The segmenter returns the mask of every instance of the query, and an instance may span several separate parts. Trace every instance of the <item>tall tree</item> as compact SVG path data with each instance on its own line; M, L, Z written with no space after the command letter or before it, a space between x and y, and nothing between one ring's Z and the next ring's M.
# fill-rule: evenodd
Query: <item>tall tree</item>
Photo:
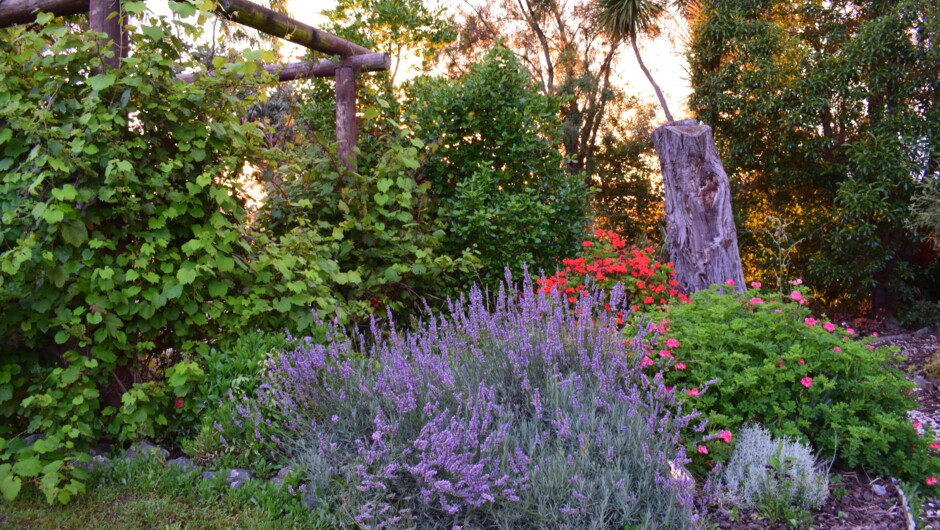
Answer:
M629 40L639 66L654 89L668 122L674 121L662 91L650 73L643 60L637 45L637 34L654 34L658 32L657 20L663 13L667 6L663 0L598 0L596 6L599 24L610 37L612 41L617 42L625 38Z
M459 14L459 36L456 42L441 59L451 76L459 76L495 46L508 48L525 67L543 94L566 98L561 114L564 125L563 148L569 160L568 169L573 174L592 167L592 161L602 147L602 140L611 130L611 120L630 110L631 100L611 81L619 43L608 39L592 18L590 3L584 0L562 2L557 0L500 0L496 1L468 0Z
M701 17L694 26L689 57L693 90L690 106L699 117L717 126L720 146L736 188L737 216L750 233L744 242L745 251L756 264L773 260L780 249L775 246L767 213L790 221L791 240L803 240L793 258L791 274L803 271L824 301L870 307L874 314L908 310L917 299L937 300L940 283L936 260L923 259L918 235L905 229L916 182L940 177L940 61L938 55L940 32L940 5L935 1L905 0L890 3L873 0L800 1L702 0ZM757 268L757 275L767 275L766 268Z

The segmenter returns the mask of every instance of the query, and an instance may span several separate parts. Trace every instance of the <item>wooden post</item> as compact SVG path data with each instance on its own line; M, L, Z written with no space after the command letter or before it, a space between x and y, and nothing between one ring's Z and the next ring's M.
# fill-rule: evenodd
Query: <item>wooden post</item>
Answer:
M723 284L729 279L733 281L735 291L743 291L745 287L731 205L730 185L714 143L711 127L690 119L668 123L653 131L652 139L660 159L664 185L668 251L675 266L676 278L685 290L690 293L709 288L711 284Z
M336 117L336 134L338 143L337 154L341 162L351 171L356 171L356 156L354 150L357 140L356 103L356 69L352 67L341 67L336 70L335 77Z
M123 15L120 4L120 0L89 0L89 26L92 31L107 34L107 39L99 43L103 54L105 47L109 45L114 56L108 58L103 58L107 70L120 67L121 59L127 55L127 35L123 27Z

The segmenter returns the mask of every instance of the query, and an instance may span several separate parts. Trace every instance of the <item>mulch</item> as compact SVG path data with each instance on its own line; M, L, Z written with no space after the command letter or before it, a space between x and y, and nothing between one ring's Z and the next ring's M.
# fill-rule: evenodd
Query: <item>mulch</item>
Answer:
M831 484L828 502L813 514L812 529L861 529L906 530L913 527L913 521L909 516L909 509L902 493L890 479L866 476L863 472L830 470L830 474L842 475L841 484ZM876 345L891 345L899 348L897 364L918 387L919 408L909 414L913 421L919 421L940 434L940 378L932 377L940 374L940 330L927 329L911 332L896 327L890 328L876 321L855 320L850 324L863 335L880 334ZM708 508L707 526L725 529L789 529L786 524L767 521L755 511L740 511L735 513L727 507L712 505ZM921 529L940 529L940 502L936 499L925 499ZM924 370L933 362L938 362L934 370Z
M907 514L894 483L890 481L865 476L857 472L842 472L830 471L831 475L839 473L842 477L842 484L832 484L828 502L813 514L812 528L845 530L854 529L891 530L908 530ZM754 529L787 529L791 527L786 524L767 521L755 510L743 511L735 514L729 510L716 506L709 512L709 523L723 529L747 530ZM883 495L876 492L874 486L881 486Z

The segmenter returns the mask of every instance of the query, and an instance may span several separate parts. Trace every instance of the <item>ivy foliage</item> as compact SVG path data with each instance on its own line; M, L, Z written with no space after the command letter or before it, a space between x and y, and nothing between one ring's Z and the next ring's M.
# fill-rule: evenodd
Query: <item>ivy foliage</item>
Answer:
M781 220L792 221L790 241L800 241L789 272L804 271L825 301L899 312L912 299L936 299L940 294L926 286L937 285L937 269L919 253L920 235L905 230L916 181L940 177L940 62L936 44L940 15L935 4L909 0L888 3L875 1L847 2L731 0L702 2L701 16L694 26L689 58L693 93L689 104L700 119L715 126L718 145L734 185L738 224L746 229L743 244L746 261L758 264L757 276L765 275L781 250L772 242L769 213Z

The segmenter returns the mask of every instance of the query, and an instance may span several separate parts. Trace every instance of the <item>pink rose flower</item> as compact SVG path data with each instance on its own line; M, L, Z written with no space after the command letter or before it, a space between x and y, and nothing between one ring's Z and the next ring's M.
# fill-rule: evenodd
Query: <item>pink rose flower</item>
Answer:
M804 387L809 388L812 386L813 382L812 378L808 377L805 377L800 380L800 382Z
M835 329L835 325L830 322L825 322L827 323L823 324L823 328L828 332L833 332Z
M721 439L725 442L727 443L731 443L732 439L732 434L729 430L724 430L720 433L719 438Z
M842 351L840 347L837 346L833 348L834 353L835 352L840 352Z
M675 369L680 370L684 370L687 368L686 367L685 363L681 362L678 362L674 367Z
M698 453L703 454L707 454L709 453L707 447L703 445L698 445L697 448ZM934 477L934 482L935 484L936 480ZM928 484L932 484L929 482L929 478L928 480Z
M790 297L790 298L794 300L798 300L802 299L802 296L800 292L795 290L791 292Z
M936 476L932 476L927 478L926 479L926 484L930 486L937 484L938 480Z
M750 298L749 305L753 305L751 306L761 303L765 302L764 301L763 299L756 297L751 299Z
M679 341L673 338L669 338L668 340L667 338L666 344L668 348L675 348L679 346Z
M725 282L725 284L730 286L734 286L735 284L734 280L730 279L727 279Z
M846 333L850 335L855 334L855 333L854 329L850 328L846 328Z
M696 388L691 388L686 391L687 395L692 396L698 396L699 394L699 390Z
M811 317L808 317L804 319L805 324L809 326L815 326L818 322L815 318Z
M759 282L758 282L754 281L756 282L751 282L751 287L756 289L760 288L762 284Z

